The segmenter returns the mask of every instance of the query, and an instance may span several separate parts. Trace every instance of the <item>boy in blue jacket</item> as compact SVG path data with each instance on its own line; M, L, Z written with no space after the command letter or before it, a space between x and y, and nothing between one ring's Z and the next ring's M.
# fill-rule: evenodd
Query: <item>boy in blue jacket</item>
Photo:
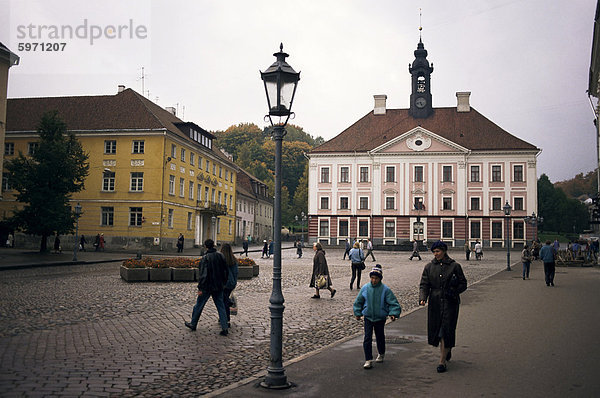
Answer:
M366 361L363 366L364 369L371 369L373 360L372 347L372 335L374 330L375 332L378 355L375 362L383 362L385 354L385 341L384 328L387 316L389 316L393 322L398 318L401 312L401 308L395 295L386 285L381 282L383 277L381 265L377 264L370 272L370 283L365 284L361 289L353 305L354 314L358 321L364 316L364 328L365 332L363 346Z

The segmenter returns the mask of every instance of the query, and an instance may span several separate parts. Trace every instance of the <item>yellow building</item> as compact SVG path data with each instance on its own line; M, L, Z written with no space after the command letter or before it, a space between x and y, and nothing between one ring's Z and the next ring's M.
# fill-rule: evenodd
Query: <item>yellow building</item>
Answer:
M233 242L235 235L235 200L237 168L230 159L214 145L215 136L193 123L180 120L172 108L163 109L131 89L120 86L117 95L8 99L7 124L4 156L8 160L20 152L27 154L35 150L38 137L35 129L44 112L55 110L79 140L89 157L90 172L85 183L85 190L73 196L72 204L80 203L83 213L79 222L79 230L91 244L96 235L103 233L108 249L157 249L168 250L174 248L180 232L185 238L185 248L200 244L209 237L220 242ZM9 216L18 204L15 200L15 191L10 189L10 181L4 180L5 195L0 205L1 219Z
M5 134L6 110L7 94L9 67L19 64L19 57L11 51L0 42L0 145L4 146ZM0 242L6 242L6 237L0 232ZM0 152L0 165L3 164L3 152ZM0 200L2 197L2 188L0 185Z

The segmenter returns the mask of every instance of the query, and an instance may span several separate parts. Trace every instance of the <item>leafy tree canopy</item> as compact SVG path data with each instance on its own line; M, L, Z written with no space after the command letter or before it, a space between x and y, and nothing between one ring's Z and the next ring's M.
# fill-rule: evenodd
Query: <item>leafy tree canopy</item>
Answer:
M46 238L54 233L61 234L71 233L74 229L75 217L68 202L72 193L81 191L84 187L84 182L89 172L88 157L84 152L80 143L72 132L67 132L67 126L60 118L56 110L43 115L38 127L39 140L38 145L33 154L29 157L20 152L17 157L7 162L6 167L11 184L17 191L17 201L25 204L22 209L16 211L10 221L16 227L31 235L38 235L42 236L40 251L46 251Z
M257 125L250 123L241 123L237 125L231 126L224 131L218 131L213 133L217 138L217 145L233 155L236 164L267 184L272 196L274 192L274 169L275 145L271 139L272 127L268 126L261 130ZM282 147L282 224L291 223L294 219L294 215L298 215L302 211L307 212L307 200L308 178L303 178L308 162L304 154L325 141L320 137L313 137L304 131L302 127L288 123ZM302 194L296 195L299 188Z
M560 233L569 232L581 232L588 227L589 219L589 214L585 205L576 199L567 197L564 191L552 184L546 174L542 174L538 180L537 186L538 194L538 204L539 216L542 216L544 220L539 229L546 231L551 231Z

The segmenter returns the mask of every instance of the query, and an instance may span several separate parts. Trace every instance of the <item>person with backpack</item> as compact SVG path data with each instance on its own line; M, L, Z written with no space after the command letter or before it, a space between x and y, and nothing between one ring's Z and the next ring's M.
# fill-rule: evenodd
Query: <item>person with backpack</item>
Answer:
M355 242L352 249L350 250L349 257L351 261L351 265L352 275L350 283L350 290L353 290L353 286L355 279L357 282L356 288L360 290L360 285L361 273L365 268L364 259L365 261L365 255L358 242Z

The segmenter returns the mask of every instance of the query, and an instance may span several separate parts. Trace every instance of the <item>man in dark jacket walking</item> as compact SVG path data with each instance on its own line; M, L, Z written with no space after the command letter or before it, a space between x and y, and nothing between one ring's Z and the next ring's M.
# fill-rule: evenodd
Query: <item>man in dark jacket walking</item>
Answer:
M545 281L547 286L554 286L555 266L555 253L550 241L551 240L547 240L545 246L542 247L539 253L539 257L543 262L545 277Z
M193 331L196 330L198 322L204 307L209 298L212 297L219 315L219 321L222 329L220 334L224 336L228 334L228 329L227 318L223 296L224 287L228 279L228 268L224 256L214 248L214 241L211 239L207 239L204 244L207 250L200 263L199 268L198 297L192 313L192 318L190 322L185 322L185 326L189 328Z

